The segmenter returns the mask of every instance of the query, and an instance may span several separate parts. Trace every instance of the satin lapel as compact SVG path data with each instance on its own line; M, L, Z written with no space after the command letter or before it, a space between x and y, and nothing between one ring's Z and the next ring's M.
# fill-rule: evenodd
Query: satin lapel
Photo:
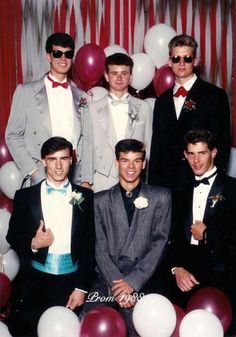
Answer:
M202 80L199 78L197 78L197 79L194 83L187 96L180 113L179 120L181 120L185 115L191 111L193 112L197 110L197 107L198 103L201 99L200 100L202 93L201 87L202 85Z
M210 218L217 210L219 206L222 202L221 200L218 201L214 204L212 200L212 197L218 195L219 195L223 196L224 186L224 185L220 176L218 174L210 190L207 200L204 216L204 218L203 222Z
M48 102L46 89L43 78L40 82L38 87L36 88L37 90L35 94L36 106L37 104L38 109L42 119L42 123L44 127L44 129L50 138L52 134L50 115Z
M31 212L34 218L37 225L39 226L40 220L42 219L43 221L43 216L41 200L41 183L31 189L30 194L30 204Z
M128 110L129 111L128 114L129 114L128 118L128 122L126 130L126 138L131 139L133 135L135 130L136 124L139 118L140 104L141 103L135 103L132 99L132 97L130 97L129 105Z
M83 204L82 202L80 207L77 205L73 205L72 212L72 225L71 234L71 238L73 238L75 232L78 226L78 219L80 219L80 223L83 224L84 224L84 219L83 221L84 216L83 211ZM73 183L72 186L72 191L76 190L76 187Z
M192 185L190 185L188 189L185 191L186 195L184 203L185 201L187 204L188 213L187 216L185 223L185 234L188 239L189 242L191 238L191 235L190 228L193 223L193 214L192 210L193 206L193 197L194 189ZM177 210L180 211L181 213L181 210Z
M79 110L80 98L80 92L78 88L72 83L71 84L71 89L73 101L74 111L74 123L75 123L74 127L75 133L79 133L81 129L81 119L82 117Z
M97 111L98 120L99 122L101 131L107 140L113 151L117 141L117 139L115 130L113 124L109 111L109 107L107 103L107 97L106 99L106 103L104 106L100 106Z

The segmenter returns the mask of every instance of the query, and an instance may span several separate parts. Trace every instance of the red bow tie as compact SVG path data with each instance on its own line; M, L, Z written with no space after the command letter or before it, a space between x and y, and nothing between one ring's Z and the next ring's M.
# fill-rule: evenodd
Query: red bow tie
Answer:
M178 96L186 97L188 93L188 91L182 86L180 86L174 95L174 97L180 97Z
M56 87L60 86L66 89L68 88L69 84L68 80L67 82L63 82L63 83L55 81L48 75L47 76L48 80L52 82L52 88L56 88Z

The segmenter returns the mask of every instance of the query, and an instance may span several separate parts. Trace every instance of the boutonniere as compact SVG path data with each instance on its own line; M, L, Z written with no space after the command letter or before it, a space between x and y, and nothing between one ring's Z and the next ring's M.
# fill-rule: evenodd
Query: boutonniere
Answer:
M216 193L218 194L215 194L209 197L209 199L211 202L211 203L210 207L212 208L216 207L215 206L218 202L223 200L224 199L223 195L220 194L220 193Z
M134 204L136 208L141 209L146 208L148 205L148 199L142 196L137 197L134 201Z
M86 98L85 97L81 97L79 103L78 107L80 108L78 109L83 108L87 108L88 107L88 103Z
M73 205L77 205L82 211L82 209L80 205L84 200L83 194L79 192L76 190L74 190L71 195L71 199L70 199L69 203Z
M196 108L196 102L191 99L187 99L189 100L185 100L184 105L185 108L190 111L191 110L197 109Z
M131 127L133 123L136 119L138 122L138 112L131 109L130 109L128 113L129 116L131 121Z

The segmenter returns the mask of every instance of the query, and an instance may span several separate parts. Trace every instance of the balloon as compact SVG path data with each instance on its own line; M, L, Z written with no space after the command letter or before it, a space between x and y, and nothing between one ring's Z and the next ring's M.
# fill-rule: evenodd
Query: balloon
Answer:
M165 297L159 294L148 294L140 299L136 304L133 311L133 322L136 330L141 337L170 337L174 330L176 325L176 315L174 307L170 301Z
M172 87L175 83L175 77L171 69L168 65L165 65L160 68L156 70L153 80L153 84L156 95L159 96L163 93L168 89Z
M8 327L2 322L0 322L0 336L3 337L12 337L12 336L9 332Z
M8 198L13 199L15 194L16 190L20 188L23 180L24 178L22 174L13 161L10 161L6 163L0 168L0 188L2 191Z
M174 332L172 333L171 337L179 337L179 327L181 322L185 315L185 313L183 309L177 305L175 304L173 304L174 308L175 308L177 320Z
M149 56L144 53L139 53L131 55L132 60L133 58L134 65L132 73L132 81L131 86L137 90L142 90L148 86L151 82L154 76L155 70L155 66L153 62Z
M0 209L0 254L5 254L3 253L7 252L10 247L9 243L7 242L6 237L8 230L11 213L9 212L5 209Z
M106 57L107 57L113 54L118 53L122 53L128 55L127 51L122 47L120 45L114 44L115 45L110 45L105 48L104 50Z
M150 98L143 99L147 102L149 102L147 103L151 106L152 112L154 110L154 106L155 104L156 98L149 97Z
M223 337L224 335L223 329L222 325L220 321L214 314L203 309L198 309L192 311L185 315L180 325L179 332L179 336L182 337Z
M186 312L189 312L195 309L204 309L215 314L220 320L222 325L225 332L227 331L231 323L232 319L232 308L229 300L223 292L218 289L211 287L206 287L199 290L193 294L189 300L186 308Z
M91 86L87 84L86 84L79 79L75 68L75 66L73 63L72 68L72 79L75 83L78 88L86 92L90 89Z
M11 161L12 159L12 158L8 150L7 146L5 142L5 138L4 134L1 134L0 137L0 166L1 166L8 161Z
M20 263L19 258L15 251L11 249L9 249L6 253L0 256L0 272L4 273L11 281L14 279L17 274L19 270Z
M88 91L88 96L89 94L91 98L90 100L91 102L96 101L102 98L108 94L108 91L104 88L100 86L96 86L92 88Z
M0 209L5 209L9 211L10 212L12 212L13 208L13 201L10 199L4 194L0 191Z
M37 328L38 336L39 337L78 337L80 329L80 323L78 318L75 313L71 310L65 307L61 306L53 306L45 311L41 316L39 320Z
M79 80L91 87L97 83L99 79L101 79L104 73L105 67L105 61L106 57L104 51L99 46L95 44L90 43L81 47L78 51L75 58L75 67L77 75Z
M81 332L80 337L126 337L126 327L123 319L121 315L115 310L109 307L101 306L96 308L89 311L84 318L81 325Z
M171 27L169 25L160 23L151 27L147 32L144 38L144 47L145 51L150 57L153 61L157 68L158 68L167 63L169 55L169 52L168 45L171 39L176 35L176 31Z
M5 306L8 302L11 295L12 289L11 283L9 279L5 274L1 273L0 274L0 308Z

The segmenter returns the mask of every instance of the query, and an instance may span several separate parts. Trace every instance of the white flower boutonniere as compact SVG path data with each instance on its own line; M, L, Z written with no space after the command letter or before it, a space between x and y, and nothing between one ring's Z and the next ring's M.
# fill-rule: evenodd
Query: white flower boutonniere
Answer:
M223 195L222 195L219 193L215 194L214 195L209 197L209 199L211 202L211 203L210 207L213 208L215 207L216 203L217 203L222 200L224 199Z
M136 119L138 122L138 112L131 109L128 113L129 116L131 120L131 126Z
M147 207L148 205L148 199L142 196L140 196L134 200L135 207L139 209L142 209Z
M82 210L80 206L81 203L83 202L84 198L82 194L83 193L77 192L79 191L74 190L71 195L71 199L70 199L69 203L73 205L76 205Z

